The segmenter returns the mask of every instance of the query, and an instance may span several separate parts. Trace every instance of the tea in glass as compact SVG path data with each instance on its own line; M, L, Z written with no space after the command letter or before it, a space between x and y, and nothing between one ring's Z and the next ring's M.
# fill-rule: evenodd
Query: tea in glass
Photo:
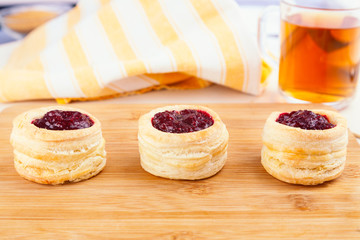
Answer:
M342 14L337 15L329 10L331 13L313 15L315 13L299 13L288 16L281 20L281 50L279 76L279 86L282 93L290 100L302 100L307 102L320 103L329 103L329 105L346 105L348 100L352 98L355 92L359 73L360 49L360 21L355 17Z

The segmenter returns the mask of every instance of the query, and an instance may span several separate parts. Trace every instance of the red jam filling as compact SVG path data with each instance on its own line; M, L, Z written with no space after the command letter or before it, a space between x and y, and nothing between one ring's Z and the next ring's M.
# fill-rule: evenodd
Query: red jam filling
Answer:
M33 120L31 123L40 128L44 128L50 130L72 130L88 128L92 126L94 122L90 117L85 114L75 111L52 110L46 113L42 118Z
M175 133L186 133L198 131L205 129L213 125L214 121L212 117L207 112L200 110L186 109L178 112L174 110L172 111L168 111L160 112L154 115L152 119L152 125L157 129L164 132Z
M321 115L308 110L299 110L297 111L293 111L289 113L281 113L277 119L276 118L276 122L289 126L309 130L322 130L329 129L335 127L335 125L331 123L326 115Z

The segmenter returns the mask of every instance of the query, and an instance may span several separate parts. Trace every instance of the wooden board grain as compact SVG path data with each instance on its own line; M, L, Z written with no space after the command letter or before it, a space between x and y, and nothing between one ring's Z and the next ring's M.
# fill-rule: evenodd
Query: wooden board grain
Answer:
M220 173L211 178L198 181L180 181L158 178L143 171L140 165L137 143L137 120L140 115L159 105L107 105L92 103L72 104L96 115L102 123L108 157L107 166L101 174L87 181L59 186L49 186L36 184L25 180L18 175L13 167L12 150L9 140L12 120L17 114L40 105L21 105L7 109L0 115L0 239L175 239L180 240L197 239L360 239L360 147L351 134L349 140L347 165L342 176L336 180L315 187L295 186L278 181L265 172L260 162L261 134L264 123L269 113L275 110L286 111L310 107L282 104L236 104L206 105L217 111L227 126L230 136L227 163Z

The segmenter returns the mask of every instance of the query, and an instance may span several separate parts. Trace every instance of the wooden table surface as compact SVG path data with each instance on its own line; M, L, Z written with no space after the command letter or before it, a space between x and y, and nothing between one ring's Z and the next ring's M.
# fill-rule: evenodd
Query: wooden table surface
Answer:
M272 111L288 111L306 108L301 105L273 104L207 104L218 113L227 126L230 136L227 162L222 171L213 177L197 181L181 181L165 179L153 176L141 169L137 144L137 120L140 115L160 105L112 104L87 103L79 105L71 104L94 114L102 123L103 134L107 142L106 149L108 154L107 165L103 172L89 180L78 183L55 186L40 185L23 179L16 172L13 166L12 149L9 140L12 119L18 114L42 104L18 105L4 110L0 116L0 239L178 239L308 239L360 239L360 147L353 136L349 135L348 155L346 167L341 177L333 181L314 187L291 185L277 180L265 172L260 162L261 134L265 120Z

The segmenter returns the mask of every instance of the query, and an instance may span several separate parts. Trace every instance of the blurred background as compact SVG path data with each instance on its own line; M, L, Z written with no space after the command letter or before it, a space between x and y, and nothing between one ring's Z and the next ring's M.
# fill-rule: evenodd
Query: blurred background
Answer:
M28 0L0 0L0 66L4 66L13 50L19 42L15 41L21 39L33 29L55 17L60 15L72 9L80 1L76 0L41 0L36 1ZM236 102L269 103L288 102L278 91L278 63L272 59L266 59L266 56L262 56L265 61L273 67L270 75L267 79L267 85L263 92L260 96L253 96L248 94L244 94L222 86L216 85L203 90L188 90L185 94L182 92L154 92L144 95L133 96L126 98L119 98L108 101L120 102L123 103L145 102L149 103L150 98L152 103L173 102L183 102L187 95L191 95L194 102L204 102L231 103ZM239 11L241 15L241 20L245 20L247 29L251 34L255 43L257 43L258 27L259 18L268 6L279 6L280 0L233 0L240 6ZM280 52L279 34L280 30L280 19L279 12L274 11L274 15L264 21L266 26L265 31L265 35L270 37L265 39L264 43L267 47L266 51L272 58L276 59ZM358 123L360 119L360 115L358 109L360 102L360 94L357 94L355 99L349 106L340 112L348 119L351 131L360 136L360 126ZM325 3L345 2L342 0L329 0ZM85 6L87 1L95 3L101 0L79 0L85 2ZM0 104L0 111L7 105L5 104ZM357 92L359 93L360 86L358 83ZM217 96L216 98L208 97L210 96ZM359 0L353 2L358 4Z
M0 19L1 23L0 30L0 44L11 42L22 38L29 31L54 17L67 11L76 5L79 0L44 0L40 1L22 0L0 0ZM249 20L249 26L255 37L257 32L257 20L261 12L266 6L273 5L278 5L280 0L235 0L238 4L243 6L243 13Z
M78 0L60 0L62 1L50 0L35 1L27 0L0 0L0 44L11 42L20 39L34 28L51 19L69 10L77 4Z

